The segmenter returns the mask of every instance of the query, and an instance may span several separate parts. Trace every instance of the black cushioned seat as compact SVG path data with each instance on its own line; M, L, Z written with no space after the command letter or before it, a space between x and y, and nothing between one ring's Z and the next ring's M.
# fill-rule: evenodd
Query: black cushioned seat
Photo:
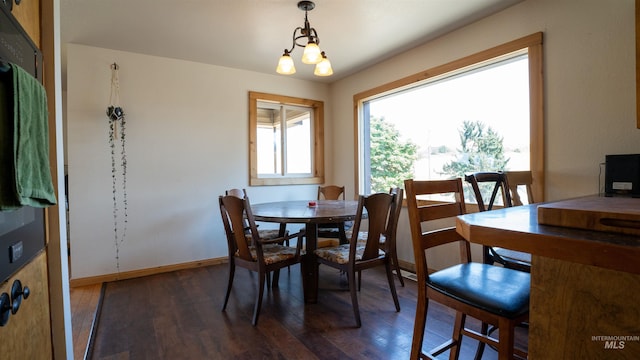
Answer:
M463 263L436 272L429 275L428 286L455 298L463 302L504 317L513 318L520 316L528 312L530 288L530 273L479 263Z

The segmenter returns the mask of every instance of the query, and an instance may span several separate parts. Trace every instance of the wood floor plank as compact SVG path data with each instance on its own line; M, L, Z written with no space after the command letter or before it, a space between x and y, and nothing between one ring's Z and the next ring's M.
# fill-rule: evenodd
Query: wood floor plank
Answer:
M98 305L100 294L101 284L96 284L87 286L72 288L70 290L70 304L72 311L72 330L74 358L79 360L84 358L96 314L96 309Z
M284 269L280 277L279 288L266 290L258 325L252 326L251 321L256 294L256 275L238 268L226 312L221 311L227 284L228 265L223 264L213 266L114 282L107 285L99 327L97 331L92 359L358 359L408 359L411 346L417 289L415 282L406 280L406 287L397 287L401 308L401 312L396 312L389 290L389 285L383 271L371 270L363 273L362 289L358 294L363 327L356 328L345 275L325 267L320 267L319 300L317 304L304 304L299 266L292 267L290 273ZM425 349L436 346L450 335L454 313L438 304L431 301L425 338ZM474 340L464 339L461 359L472 358L477 344ZM487 349L483 358L487 360L498 359L494 350ZM517 341L526 343L526 332Z

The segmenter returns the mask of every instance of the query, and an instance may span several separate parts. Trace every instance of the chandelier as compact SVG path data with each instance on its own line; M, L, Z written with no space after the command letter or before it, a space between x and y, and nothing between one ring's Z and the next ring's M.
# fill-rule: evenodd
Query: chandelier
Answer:
M292 53L296 46L304 47L302 58L302 62L306 64L316 64L314 74L318 76L329 76L333 74L331 64L324 51L320 51L319 44L320 40L315 29L310 26L307 16L308 11L314 10L315 4L311 1L300 1L297 5L299 9L305 11L304 27L297 27L293 33L293 43L291 49L285 49L283 54L280 58L276 71L280 74L290 75L296 72L295 66L290 54ZM302 44L297 41L307 39L307 44Z

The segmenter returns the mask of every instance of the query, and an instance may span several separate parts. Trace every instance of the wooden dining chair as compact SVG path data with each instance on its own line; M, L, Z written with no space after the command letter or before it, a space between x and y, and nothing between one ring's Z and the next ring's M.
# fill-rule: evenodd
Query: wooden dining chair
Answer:
M229 280L222 311L226 310L233 283L236 265L258 273L257 299L255 303L252 323L255 327L257 323L262 301L265 283L270 273L275 272L272 286L277 287L277 270L300 262L303 232L272 239L265 239L260 237L251 210L250 202L248 197L239 198L233 195L219 196L219 205L228 245ZM283 242L293 238L297 238L297 243L295 248L283 245ZM248 238L245 224L248 224L250 237Z
M327 247L318 249L314 252L319 263L341 270L347 274L351 296L352 305L357 327L361 327L361 321L357 296L356 273L378 266L385 266L387 276L396 311L401 311L395 287L391 265L391 257L389 253L380 249L380 238L391 230L396 204L396 194L378 193L359 197L357 212L353 227L353 235L348 244L344 244L333 247ZM367 237L365 242L358 241L358 235L365 211L367 220Z
M512 359L516 355L526 358L526 351L514 348L514 328L518 324L529 319L529 304L530 274L512 269L480 263L471 262L470 245L462 236L457 233L455 227L434 228L433 220L452 219L466 212L461 178L449 180L418 181L411 179L405 181L405 188L418 285L418 295L410 359L433 358L449 350L450 359L458 359L463 336L494 346L498 351L498 359ZM428 306L431 299L456 311L455 322L451 339L433 349L427 353L423 352L423 342L427 319ZM434 248L446 244L457 244L460 261L452 266L430 273L426 255ZM467 328L465 323L467 315L496 327L499 329L498 339ZM427 226L432 230L422 230ZM429 198L435 195L439 197Z
M388 253L391 258L392 266L395 270L401 285L404 287L404 280L402 276L397 255L397 248L396 244L397 238L397 229L400 215L402 208L402 204L404 191L400 188L390 188L389 193L395 195L394 208L389 224L390 228L380 237L380 248L384 251ZM366 231L359 231L357 238L359 242L366 242L368 234ZM361 281L361 272L358 272L358 288L360 291ZM351 229L345 232L347 237L349 240L353 234Z
M258 224L256 226L258 229L258 235L261 239L266 240L270 240L278 238L283 238L285 245L289 246L290 242L288 238L289 232L286 228L286 224L282 223L279 225L279 229L260 229ZM247 193L245 189L233 188L225 191L225 195L235 196L239 198L243 199L247 197ZM245 231L245 235L250 244L252 244L252 235L250 231L250 227L245 217L244 227ZM267 287L271 287L271 278L270 274L267 274ZM275 276L274 279L276 281L275 286L277 287L278 276ZM288 267L288 271L290 272L290 267Z
M258 225L258 233L260 238L269 240L281 237L286 237L288 234L288 230L286 230L286 224L280 224L278 229L259 229ZM235 196L242 199L242 198L247 197L247 193L245 189L234 188L225 191L225 195ZM245 228L248 238L251 238L251 235L249 231L249 226L245 218ZM289 245L288 240L285 244Z
M478 172L464 176L465 180L470 184L477 202L479 211L492 211L497 203L498 195L501 196L503 207L509 207L513 206L510 188L505 172ZM483 246L483 261L488 264L498 263L505 267L527 272L531 271L531 254L497 247Z
M337 223L330 223L318 224L318 238L339 239L340 244L345 244L348 240L346 233L347 224L344 222L339 222ZM345 186L329 185L326 186L318 186L317 200L345 200ZM352 225L350 222L348 225Z

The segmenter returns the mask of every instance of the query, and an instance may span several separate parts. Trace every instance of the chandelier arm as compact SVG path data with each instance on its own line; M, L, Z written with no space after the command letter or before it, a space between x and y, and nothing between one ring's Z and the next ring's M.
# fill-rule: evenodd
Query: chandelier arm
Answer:
M309 40L313 40L318 46L320 44L320 40L314 27L309 29L309 34L308 36Z
M312 41L317 44L321 43L320 42L318 35L314 28L309 29L309 35L304 34L304 29L300 27L299 27L294 30L293 40L294 44L294 45L291 50L292 51L295 46L304 47L308 44L304 43L298 43L298 40L303 39L307 39L307 42ZM296 32L300 29L300 35L296 36Z
M305 43L302 44L297 41L306 37L307 42L313 42L319 44L320 40L315 29L311 27L308 18L308 11L313 9L316 5L311 2L308 4L306 3L302 5L299 3L298 7L305 11L304 26L295 28L293 32L293 43L292 48L287 52L292 53L296 46L304 47L308 44ZM299 32L299 35L295 35Z
M306 38L306 35L303 35L303 33L304 29L301 27L296 27L298 28L294 29L292 39L293 37L293 43L291 48L289 51L289 53L293 52L296 46L304 47L307 44L303 45L298 43L297 41L302 38ZM299 30L301 35L297 36L296 35L296 34Z
M310 24L308 20L307 13L307 11L305 11L304 29L303 29L302 33L308 35L306 36L310 35L310 28L311 30Z

